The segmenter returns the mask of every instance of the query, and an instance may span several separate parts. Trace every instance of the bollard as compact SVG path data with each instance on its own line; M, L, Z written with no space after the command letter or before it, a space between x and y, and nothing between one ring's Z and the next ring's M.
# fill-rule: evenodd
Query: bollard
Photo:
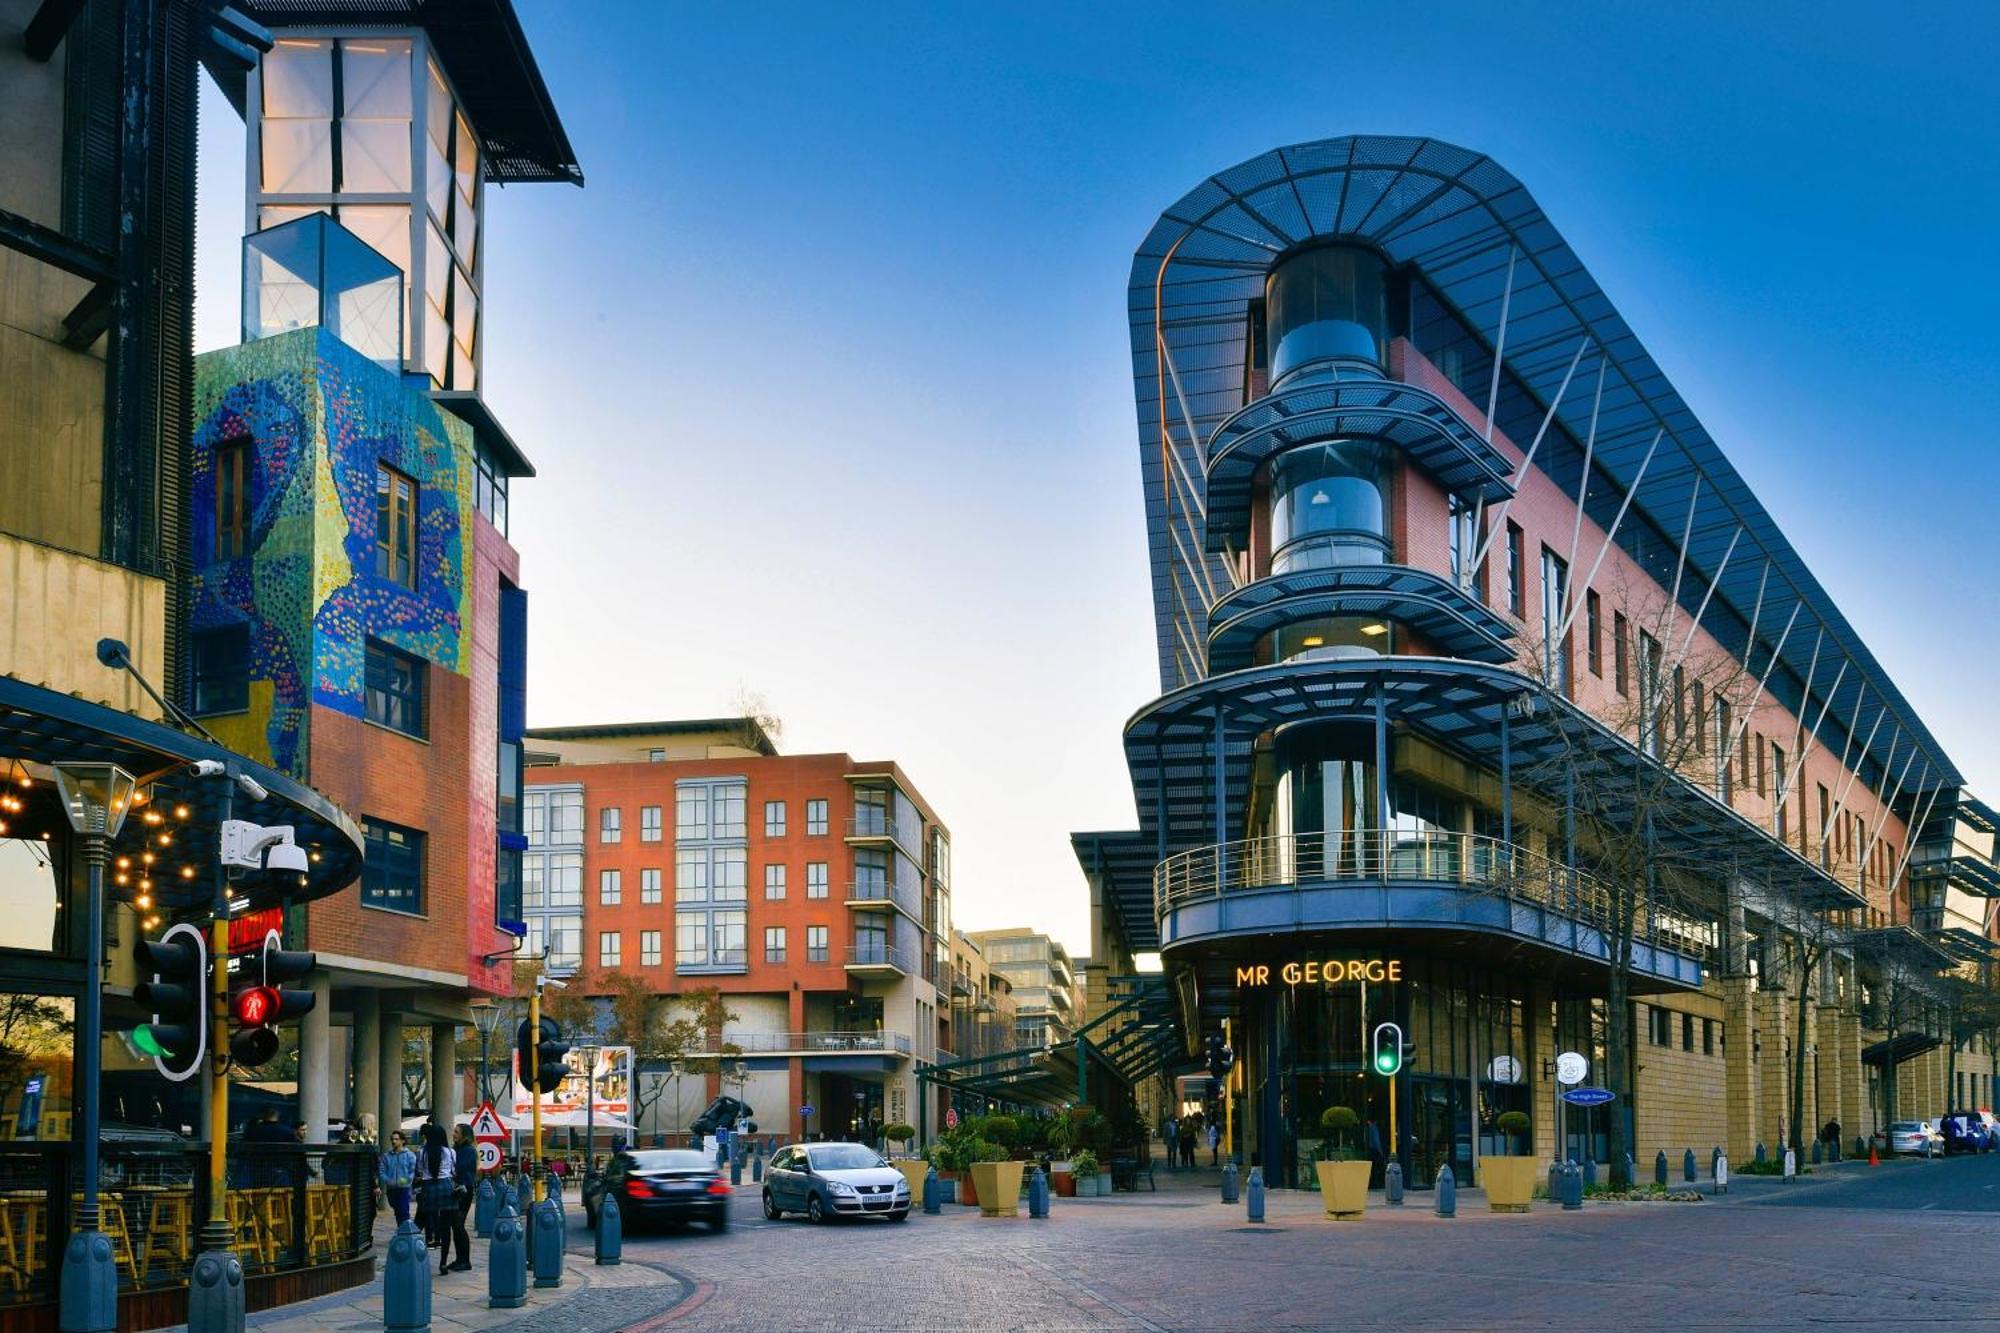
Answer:
M1683 1162L1684 1181L1692 1184L1698 1180L1697 1173L1696 1160L1691 1147L1685 1150Z
M1224 1204L1235 1204L1238 1200L1238 1191L1239 1177L1236 1164L1232 1158L1226 1165L1222 1173L1221 1200Z
M1265 1219L1265 1184L1260 1166L1253 1166L1250 1171L1246 1193L1246 1211L1248 1221L1252 1223L1263 1223Z
M1581 1170L1573 1163L1565 1163L1562 1168L1562 1175L1560 1199L1563 1210L1580 1210L1583 1205L1583 1179Z
M1597 1165L1593 1157L1587 1156L1584 1160L1581 1172L1581 1184L1588 1188L1594 1188L1597 1183Z
M398 1228L390 1243L384 1274L383 1328L401 1333L429 1333L432 1304L431 1273L425 1241L413 1221L405 1220Z
M490 1236L493 1224L498 1210L499 1198L491 1177L482 1177L474 1197L474 1233L479 1238L486 1238Z
M1842 1152L1838 1136L1827 1140L1826 1152L1827 1158L1830 1162L1837 1163L1842 1160Z
M1821 1140L1815 1139L1810 1152L1810 1162L1814 1165L1820 1165L1823 1160L1823 1146Z
M1392 1159L1384 1168L1384 1183L1385 1203L1390 1206L1402 1206L1404 1202L1404 1190L1403 1173L1399 1162Z
M941 1181L934 1165L928 1169L923 1183L922 1196L922 1211L928 1215L938 1215L941 1210Z
M563 1278L563 1265L566 1231L562 1213L553 1201L549 1200L537 1205L531 1213L529 1245L535 1287L541 1289L561 1287Z
M596 1226L594 1259L597 1266L615 1266L621 1264L622 1250L622 1214L616 1194L607 1190L600 1197Z
M742 1183L743 1163L741 1153L732 1145L732 1151L730 1157L730 1185L739 1187Z
M1784 1150L1783 1163L1783 1178L1789 1180L1796 1177L1796 1154L1792 1148L1788 1147Z
M513 1209L509 1200L503 1200L500 1211L494 1220L489 1251L489 1308L500 1309L518 1308L526 1302L525 1244L519 1215Z
M1718 1149L1712 1169L1713 1193L1723 1194L1728 1192L1728 1182L1729 1168L1727 1154Z
M1668 1169L1666 1155L1663 1148L1657 1152L1654 1172L1656 1184L1663 1186L1667 1184L1668 1178Z
M753 1158L752 1167L752 1183L762 1182L764 1174L764 1157L761 1141Z
M1561 1197L1563 1174L1565 1164L1562 1160L1558 1159L1551 1162L1548 1169L1546 1190L1548 1197L1552 1200L1559 1200Z
M1767 1151L1764 1142L1760 1140L1755 1145L1753 1161L1756 1166L1763 1166L1767 1161Z
M1722 1155L1722 1150L1718 1144L1712 1148L1711 1155L1711 1176L1713 1176L1716 1162Z
M1049 1216L1050 1194L1047 1177L1038 1165L1031 1172L1027 1188L1029 1215L1030 1219L1045 1219Z
M189 1283L188 1310L188 1328L191 1333L243 1333L245 1304L243 1275L240 1261L234 1253L226 1251L203 1252L195 1261Z
M1436 1181L1435 1192L1435 1212L1439 1218L1450 1218L1455 1216L1455 1180L1450 1165L1440 1168Z

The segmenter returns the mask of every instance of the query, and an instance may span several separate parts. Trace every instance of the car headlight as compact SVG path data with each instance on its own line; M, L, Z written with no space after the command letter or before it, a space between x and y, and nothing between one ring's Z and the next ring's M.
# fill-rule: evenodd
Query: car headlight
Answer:
M829 1182L829 1191L836 1195L847 1196L852 1196L856 1194L854 1187L845 1183L837 1182Z
M909 1193L908 1181L897 1181L894 1187L894 1193L898 1195L905 1195Z

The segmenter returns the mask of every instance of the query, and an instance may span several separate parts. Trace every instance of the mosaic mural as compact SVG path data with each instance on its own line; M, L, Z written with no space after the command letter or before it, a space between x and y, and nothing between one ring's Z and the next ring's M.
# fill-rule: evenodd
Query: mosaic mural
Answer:
M197 357L190 509L192 524L191 630L198 631L240 623L250 626L250 708L246 713L204 721L227 742L298 777L307 775L309 705L317 704L356 716L363 714L365 643L372 637L459 675L468 673L473 449L470 427L321 329L310 327ZM376 574L376 481L378 464L387 464L418 482L416 589ZM216 452L242 439L251 443L246 479L248 530L244 555L217 560Z

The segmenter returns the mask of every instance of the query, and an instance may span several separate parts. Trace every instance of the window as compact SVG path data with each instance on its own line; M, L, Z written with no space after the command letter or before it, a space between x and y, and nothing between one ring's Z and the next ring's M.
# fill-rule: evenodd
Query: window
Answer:
M599 932L599 967L616 968L622 965L622 932L615 931Z
M1679 742L1685 738L1687 721L1686 710L1686 683L1684 667L1677 665L1673 668L1672 681L1672 707L1675 741Z
M650 762L664 762L666 758L666 750L663 748L654 748L649 751L648 757Z
M474 509L486 518L503 537L508 534L508 474L489 449L481 445L477 446Z
M1639 743L1642 750L1656 759L1661 757L1662 726L1665 720L1666 704L1662 697L1662 665L1659 642L1642 629L1638 635L1639 663Z
M250 663L250 629L246 623L197 632L191 636L193 667L193 712L206 715L247 710Z
M1692 682L1692 720L1695 754L1700 755L1706 753L1706 730L1705 725L1706 715L1704 686L1702 681L1697 679Z
M807 926L807 961L823 963L829 961L829 927L822 925Z
M1474 583L1467 570L1467 565L1478 546L1474 526L1475 508L1453 493L1446 498L1450 548L1450 568L1454 583L1461 588L1468 588ZM1483 579L1481 579L1481 599L1483 602Z
M661 806L642 806L641 811L641 842L657 843L662 840Z
M1755 737L1755 778L1754 789L1759 799L1767 797L1765 747L1764 738L1760 734ZM1743 741L1748 744L1750 737L1746 734ZM1749 765L1745 762L1746 776Z
M764 932L764 942L765 962L770 963L784 963L786 959L786 929L781 926L766 928Z
M1623 613L1614 611L1613 631L1614 687L1617 693L1622 696L1629 695L1628 621Z
M1589 671L1601 679L1603 672L1601 599L1595 590L1586 590L1587 662Z
M824 799L815 799L806 801L806 833L810 836L825 836L828 832L829 817L828 812L828 801Z
M1713 1055L1715 1051L1716 1024L1714 1019L1704 1018L1702 1022L1702 1046L1704 1055Z
M365 717L370 722L418 738L425 736L424 694L426 663L370 638L365 648Z
M764 829L766 837L781 837L786 835L787 827L787 810L785 801L765 801L764 806Z
M1567 694L1571 684L1571 668L1568 635L1563 634L1560 643L1557 636L1567 609L1569 594L1569 569L1566 561L1544 545L1541 551L1542 579L1542 634L1546 659L1549 665L1549 681L1559 690Z
M1830 833L1831 815L1829 790L1824 784L1816 784L1820 837L1819 857L1822 869L1831 871Z
M248 468L251 446L249 440L235 440L219 445L214 454L215 482L215 560L225 560L243 556L247 551L250 501Z
M656 868L641 869L641 904L659 904L662 900L661 871Z
M1693 1015L1684 1013L1681 1017L1681 1043L1683 1051L1692 1052L1694 1048L1694 1027L1695 1021Z
M677 791L677 813L676 830L677 840L706 839L709 835L708 802L708 788L700 785L683 785Z
M1660 1046L1671 1046L1673 1041L1672 1030L1672 1014L1667 1010L1658 1006L1652 1006L1649 1010L1649 1038L1652 1044Z
M695 902L708 901L709 854L706 848L683 848L676 852L676 902Z
M640 931L640 959L642 966L658 966L661 961L661 932L657 930Z
M418 485L411 478L384 464L378 464L376 494L376 575L411 589L416 588L417 576L416 532L418 505Z
M422 915L424 910L424 836L421 832L374 820L363 820L365 854L360 902L365 906L413 915Z
M1518 525L1509 520L1507 524L1507 604L1509 612L1517 618L1524 617L1524 599L1523 532Z
M747 787L740 782L713 786L710 797L711 817L711 836L718 839L746 837L746 822Z
M806 898L811 899L824 899L828 897L829 867L827 862L811 862L806 865Z
M1786 798L1787 784L1784 750L1774 743L1772 747L1772 768L1773 800L1775 804L1775 828L1777 838L1782 842L1788 837L1788 814Z
M676 967L682 968L716 970L725 969L743 970L747 963L746 946L747 914L741 910L683 911L676 916Z
M622 872L617 869L600 870L600 906L619 906L622 900Z
M783 863L766 864L764 876L764 896L766 900L781 900L787 897L786 867Z
M622 842L622 809L618 807L605 807L600 810L600 842L606 844L616 844Z
M548 908L581 908L582 856L576 853L553 853L533 859L528 868L528 906Z
M524 939L523 951L530 955L539 955L547 946L549 969L553 975L567 975L581 965L582 917L577 915L530 917L526 922L528 932Z
M1728 701L1719 697L1715 701L1716 747L1718 762L1718 794L1725 803L1732 802L1734 785L1737 779L1731 745L1732 709Z

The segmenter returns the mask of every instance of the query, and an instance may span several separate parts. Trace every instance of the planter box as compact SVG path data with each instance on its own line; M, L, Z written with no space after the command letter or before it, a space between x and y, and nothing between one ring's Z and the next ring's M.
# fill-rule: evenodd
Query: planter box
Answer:
M1487 1156L1480 1159L1481 1183L1485 1189L1490 1209L1496 1212L1529 1212L1533 1188L1543 1166L1538 1158L1523 1156Z
M1024 1163L1016 1161L975 1164L971 1169L971 1175L976 1184L978 1200L983 1216L1013 1216L1018 1211Z
M1098 1193L1098 1183L1099 1177L1095 1175L1073 1176L1073 1189L1075 1197L1095 1197Z
M1335 1162L1322 1161L1315 1164L1325 1215L1340 1220L1360 1219L1364 1214L1372 1163L1365 1159L1357 1161Z
M1051 1165L1050 1182L1052 1193L1058 1197L1076 1197L1076 1179L1067 1162Z
M930 1168L928 1163L920 1159L905 1159L893 1163L906 1178L913 1204L921 1207L923 1186Z
M1101 1197L1110 1197L1114 1192L1113 1176L1107 1172L1102 1172L1097 1177L1097 1194Z
M980 1202L975 1179L971 1171L967 1171L957 1178L957 1203L968 1206L977 1206Z

